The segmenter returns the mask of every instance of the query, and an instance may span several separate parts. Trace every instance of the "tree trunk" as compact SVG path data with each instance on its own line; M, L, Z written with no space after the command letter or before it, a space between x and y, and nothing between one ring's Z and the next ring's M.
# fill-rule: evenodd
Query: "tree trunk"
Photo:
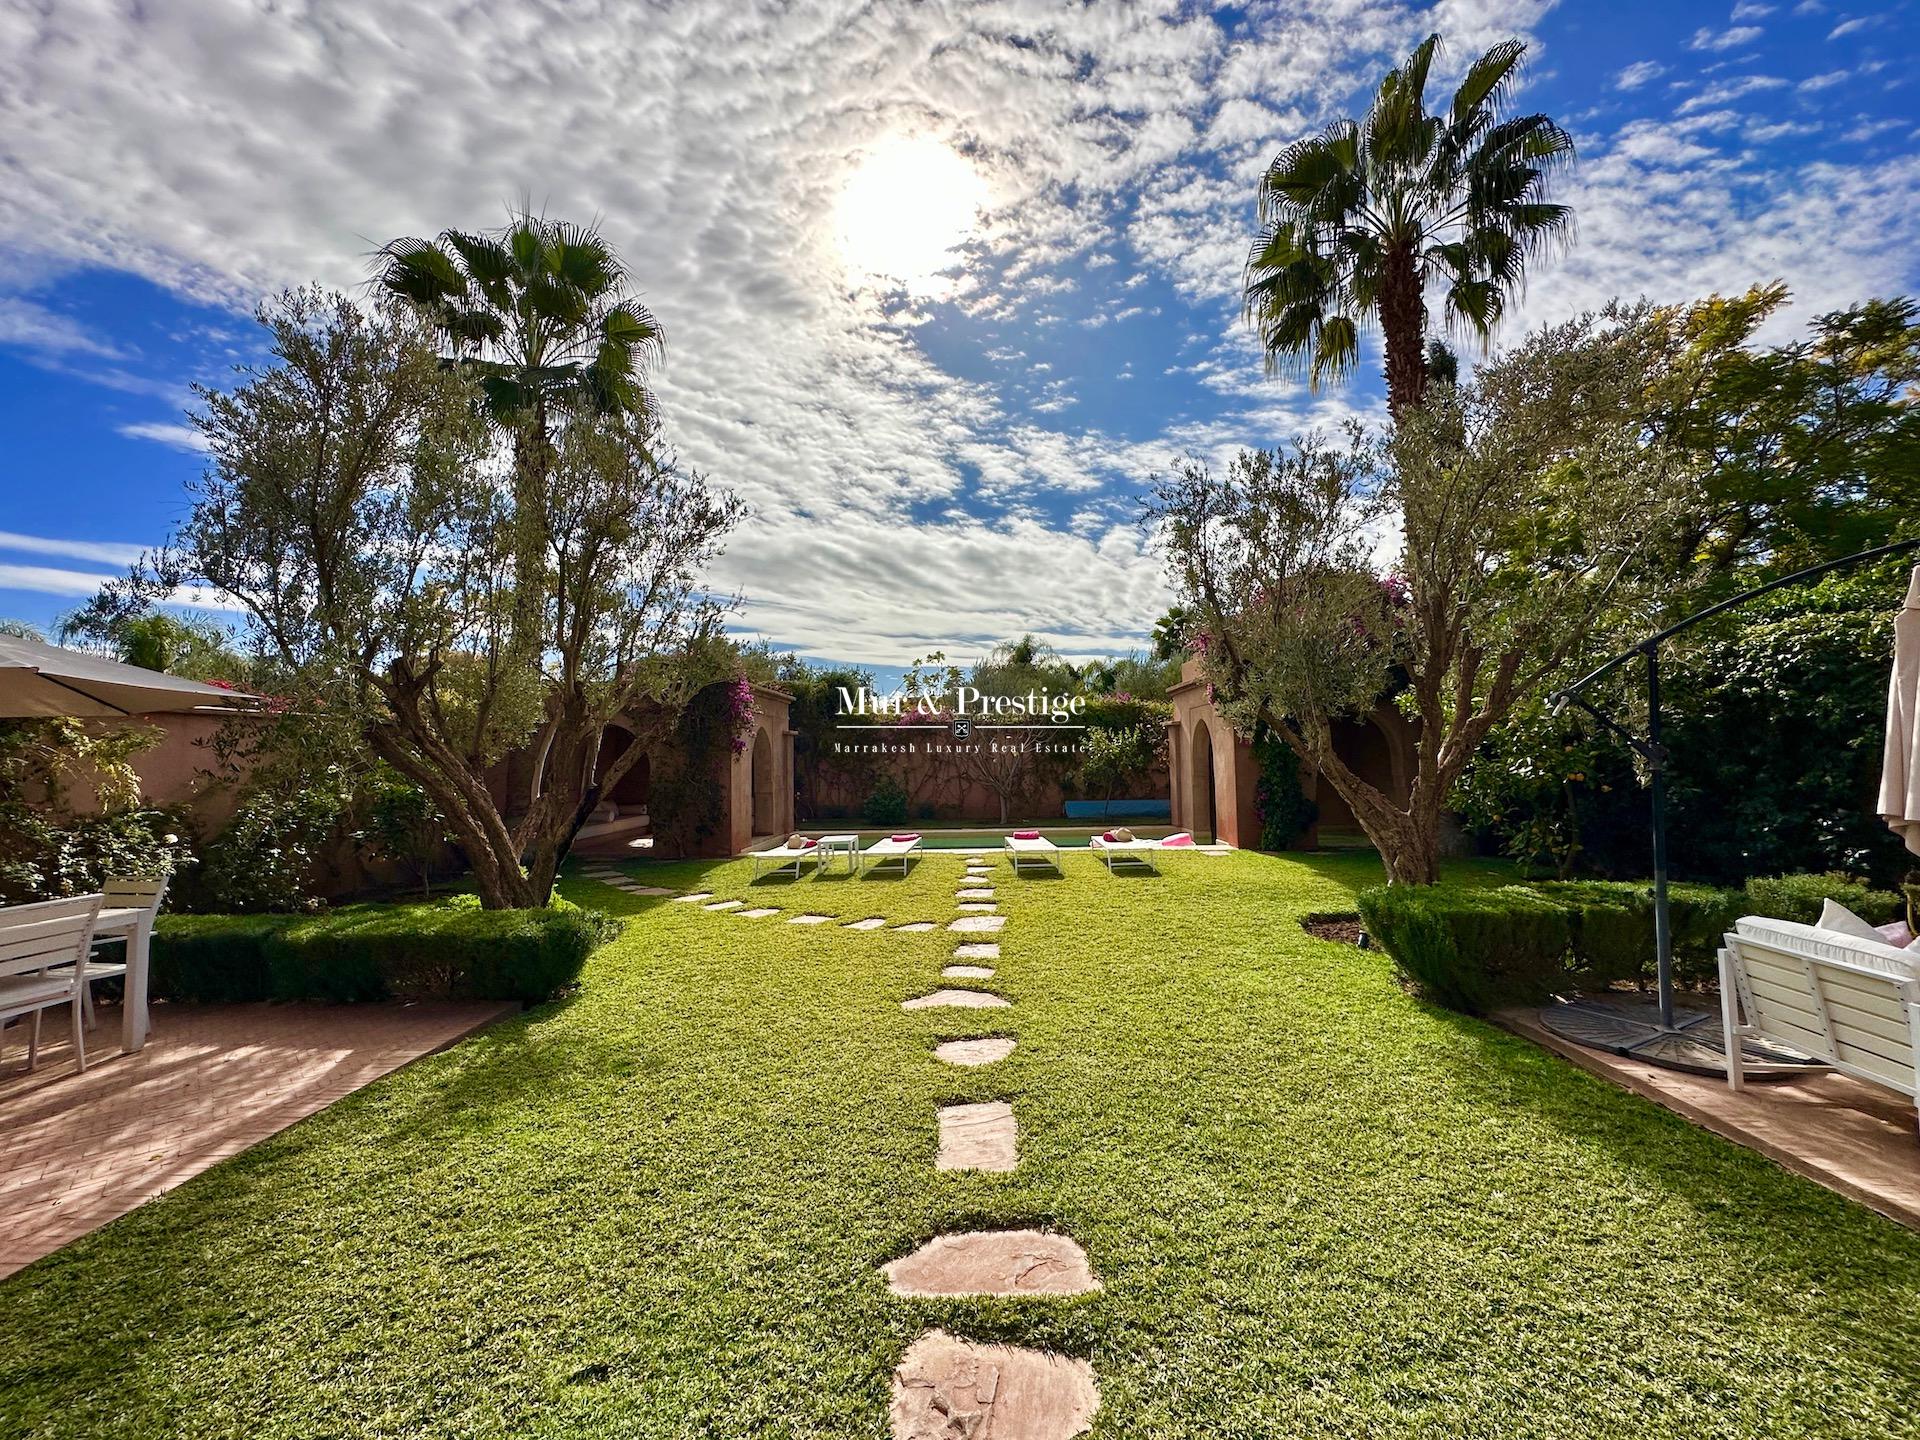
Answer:
M1414 252L1409 244L1394 244L1384 258L1379 308L1385 343L1385 366L1389 411L1396 419L1423 403L1427 381L1425 350L1425 301Z

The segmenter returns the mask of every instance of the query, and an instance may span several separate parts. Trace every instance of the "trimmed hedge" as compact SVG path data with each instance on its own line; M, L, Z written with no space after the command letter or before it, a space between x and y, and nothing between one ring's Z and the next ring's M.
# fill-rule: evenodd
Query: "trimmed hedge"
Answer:
M1538 1003L1566 989L1650 979L1654 969L1655 933L1651 885L1613 882L1550 882L1489 888L1454 885L1373 888L1359 895L1358 905L1367 930L1420 993L1439 1004L1475 1015L1505 1005ZM1744 908L1741 892L1678 883L1669 887L1676 974L1683 982L1709 977L1719 940Z
M1745 890L1751 907L1748 913L1807 924L1818 921L1825 901L1831 899L1848 908L1872 925L1886 924L1906 918L1907 902L1900 892L1873 889L1867 882L1838 872L1823 874L1801 874L1749 879Z
M151 993L168 999L203 1002L315 999L336 1002L396 999L546 1000L575 981L590 954L616 926L608 917L558 901L546 910L485 911L468 901L433 905L355 905L317 916L163 916L157 920L153 939Z

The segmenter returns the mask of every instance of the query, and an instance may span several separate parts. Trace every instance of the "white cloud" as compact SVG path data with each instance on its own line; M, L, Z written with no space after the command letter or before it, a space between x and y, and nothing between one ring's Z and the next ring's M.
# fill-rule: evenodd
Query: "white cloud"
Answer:
M1644 59L1624 67L1615 76L1615 88L1621 90L1634 90L1666 73L1667 67L1659 62Z
M1844 69L1820 73L1799 82L1797 88L1804 92L1816 92L1845 82L1849 77L1850 72Z
M124 567L137 563L147 547L136 544L92 541L45 537L0 531L0 551L64 557Z
M1759 3L1759 0L1744 0L1734 6L1730 18L1736 23L1743 21L1762 18L1773 13L1777 7L1769 3Z
M1696 50L1722 51L1748 44L1758 39L1764 32L1761 26L1734 26L1722 31L1716 31L1706 27L1697 30L1689 43L1689 48Z
M1830 42L1879 24L1886 18L1880 14L1850 18L1833 27L1827 37Z
M117 433L129 438L153 441L182 451L206 453L209 448L206 438L199 430L190 425L161 422L136 422L117 426Z
M22 296L0 295L0 343L49 354L75 353L102 358L115 358L119 353L117 349L85 328L77 321Z

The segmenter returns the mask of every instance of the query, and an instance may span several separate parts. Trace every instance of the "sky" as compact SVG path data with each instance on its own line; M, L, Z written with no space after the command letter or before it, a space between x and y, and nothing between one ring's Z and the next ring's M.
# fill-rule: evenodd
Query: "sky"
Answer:
M668 335L655 386L679 456L751 506L712 580L742 599L734 629L804 654L894 670L936 649L963 660L1027 631L1080 658L1136 649L1172 597L1139 518L1150 479L1187 453L1213 460L1355 417L1385 418L1375 342L1352 382L1320 391L1268 374L1238 305L1258 175L1283 145L1363 106L1379 76L1431 30L1446 43L1434 105L1482 47L1512 35L1531 45L1517 108L1549 112L1574 134L1580 158L1560 191L1578 215L1572 250L1539 266L1495 344L1618 296L1680 301L1782 278L1797 300L1767 339L1784 340L1821 309L1914 289L1920 276L1919 0L1754 3L1314 0L1215 8L1189 4L921 3L452 3L11 2L0 22L0 616L50 626L171 530L204 463L184 418L195 383L219 386L261 353L252 307L287 284L364 285L371 252L392 237L498 225L521 200L555 218L598 221Z

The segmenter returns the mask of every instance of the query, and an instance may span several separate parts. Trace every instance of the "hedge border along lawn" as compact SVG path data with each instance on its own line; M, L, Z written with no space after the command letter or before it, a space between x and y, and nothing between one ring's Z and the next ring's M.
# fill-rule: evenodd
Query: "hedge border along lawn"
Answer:
M202 1003L311 999L340 1002L430 998L543 1001L575 982L592 950L615 930L602 916L559 900L550 910L484 911L465 897L435 903L350 905L313 916L245 915L163 915L155 921L150 989L155 997Z
M1162 879L1110 877L1090 855L1064 856L1065 881L994 877L1006 923L994 986L1016 1003L1003 1011L902 1012L902 998L932 989L956 938L788 925L812 884L747 886L744 864L646 868L647 881L766 896L786 913L754 920L569 879L566 894L624 916L625 933L591 957L578 993L406 1068L0 1285L0 1434L62 1437L627 1437L884 1438L892 1367L928 1327L1084 1355L1099 1375L1103 1440L1265 1440L1269 1437L1873 1437L1905 1433L1920 1410L1920 1237L1502 1032L1409 998L1384 955L1308 937L1301 915L1346 909L1379 872L1369 857L1165 856ZM1082 1242L1106 1288L1072 1301L908 1301L889 1294L875 1267L945 1229L1021 1223L1056 1227ZM1020 1125L1020 1167L1008 1176L934 1172L937 1104L1011 1100ZM817 886L851 907L905 921L949 912L958 861L927 861L908 880ZM937 1038L1004 1032L1020 1041L1006 1062L964 1071L931 1058Z

